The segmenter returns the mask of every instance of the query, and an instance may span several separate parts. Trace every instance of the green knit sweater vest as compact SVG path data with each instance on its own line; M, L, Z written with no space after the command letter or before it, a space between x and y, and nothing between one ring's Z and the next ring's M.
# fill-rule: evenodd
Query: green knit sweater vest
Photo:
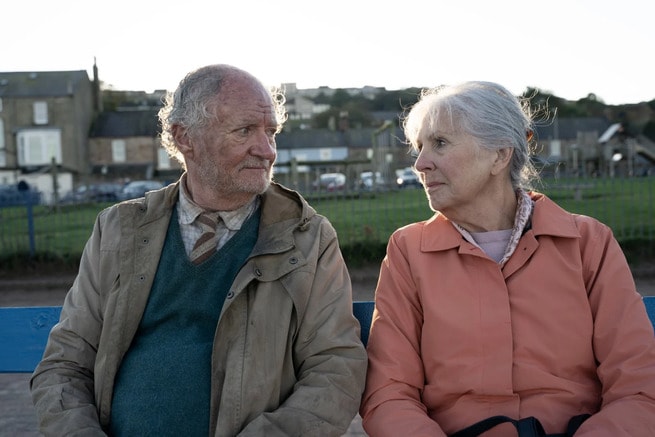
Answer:
M209 259L197 266L188 259L181 237L176 209L172 215L158 268L143 316L134 339L120 366L115 382L111 413L110 434L120 436L207 436L209 432L209 420L211 377L211 356L219 317L225 298L236 275L252 251L257 238L260 211L256 211L227 243Z

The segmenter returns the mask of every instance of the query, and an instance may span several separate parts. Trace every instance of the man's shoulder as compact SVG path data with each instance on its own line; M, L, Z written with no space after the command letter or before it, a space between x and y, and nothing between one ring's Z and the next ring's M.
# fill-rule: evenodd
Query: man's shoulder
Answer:
M177 200L177 186L173 184L158 190L146 193L145 197L126 200L110 206L100 212L98 217L101 227L111 226L122 227L128 223L130 227L155 221L170 216Z
M303 220L315 215L316 212L306 199L298 192L288 188L278 183L273 182L262 196L263 213L267 215L271 214L278 215L283 219L296 218Z

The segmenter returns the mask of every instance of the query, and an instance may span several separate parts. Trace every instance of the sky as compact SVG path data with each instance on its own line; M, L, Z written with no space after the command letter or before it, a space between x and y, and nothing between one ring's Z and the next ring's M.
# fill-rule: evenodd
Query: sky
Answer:
M298 88L357 88L372 85L390 90L414 87L430 87L470 80L496 81L518 95L530 86L569 100L578 100L592 94L610 106L655 100L655 25L655 2L648 0L545 0L327 0L187 0L172 2L161 0L93 0L6 0L1 9L0 72L86 70L92 79L94 59L102 82L115 90L153 91L159 89L173 90L187 72L207 64L228 63L251 72L269 87L294 82Z

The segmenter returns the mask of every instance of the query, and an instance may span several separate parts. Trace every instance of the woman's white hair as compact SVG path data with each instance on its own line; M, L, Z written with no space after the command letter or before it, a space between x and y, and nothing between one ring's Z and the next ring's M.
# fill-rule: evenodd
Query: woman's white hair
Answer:
M529 158L534 129L533 116L527 100L522 100L514 96L504 87L496 83L480 81L470 81L452 86L445 86L423 90L417 103L412 107L403 121L405 136L412 149L417 150L417 139L420 129L424 126L431 130L440 117L447 117L451 124L476 138L481 146L489 149L514 148L510 168L510 179L514 188L530 189L539 178L538 173Z

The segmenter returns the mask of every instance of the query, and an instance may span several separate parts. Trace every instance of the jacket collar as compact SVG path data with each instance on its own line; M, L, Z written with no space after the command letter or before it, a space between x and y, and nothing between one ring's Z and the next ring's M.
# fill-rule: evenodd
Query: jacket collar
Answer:
M579 238L580 234L575 223L574 216L563 209L545 195L537 192L529 192L530 198L535 202L531 220L531 228L535 236L544 235L566 238ZM426 252L452 249L461 245L464 240L462 236L445 216L438 212L428 220L420 223L421 243L421 251Z
M253 255L265 253L278 253L286 251L294 247L295 243L293 234L296 230L302 232L308 229L309 222L316 212L299 193L276 183L272 183L266 192L262 195L260 231L258 240L253 251Z
M575 222L575 215L566 211L542 193L530 192L530 196L535 203L532 219L532 229L535 235L548 235L556 237L569 238L580 238L580 233Z
M302 223L306 223L316 212L305 200L300 194L283 186L273 182L262 196L262 202L264 225L294 218ZM140 208L145 214L143 218L147 221L158 218L174 207L178 200L180 184L179 180L161 189L146 193L145 198L125 201L121 204L131 208Z

